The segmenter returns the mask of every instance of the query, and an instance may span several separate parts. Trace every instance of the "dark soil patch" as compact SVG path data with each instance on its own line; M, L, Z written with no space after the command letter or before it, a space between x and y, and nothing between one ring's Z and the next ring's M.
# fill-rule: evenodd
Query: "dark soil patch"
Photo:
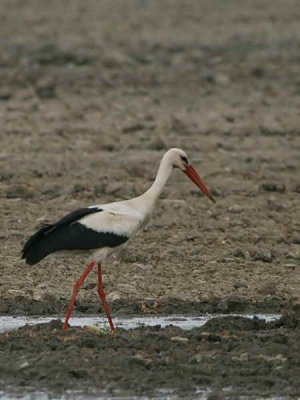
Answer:
M18 330L0 335L0 348L1 356L0 373L2 385L10 385L35 390L46 390L59 393L69 389L87 392L92 389L105 390L112 394L131 395L155 395L159 389L173 389L182 398L192 397L199 388L211 388L214 393L222 394L224 388L231 388L229 394L233 396L242 395L262 396L281 395L295 396L300 394L300 365L299 361L300 339L300 322L299 315L291 314L273 323L237 317L214 318L201 328L185 331L171 326L161 330L160 326L139 328L131 331L119 329L114 336L107 332L102 332L87 328L73 328L65 332L61 331L62 324L59 320L31 327L26 326Z

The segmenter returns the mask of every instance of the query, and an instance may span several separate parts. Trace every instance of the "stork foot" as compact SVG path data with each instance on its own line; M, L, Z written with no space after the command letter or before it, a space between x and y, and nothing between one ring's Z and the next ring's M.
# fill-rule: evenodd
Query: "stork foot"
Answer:
M69 318L70 318L73 311L77 295L86 278L91 271L95 265L95 261L92 261L81 276L75 283L73 288L73 292L66 315L62 330L67 330Z
M106 295L103 286L102 277L101 264L98 264L98 292L100 299L102 303L103 308L107 316L110 327L113 334L115 333L115 326L114 326L111 314L111 310L108 303L106 299Z

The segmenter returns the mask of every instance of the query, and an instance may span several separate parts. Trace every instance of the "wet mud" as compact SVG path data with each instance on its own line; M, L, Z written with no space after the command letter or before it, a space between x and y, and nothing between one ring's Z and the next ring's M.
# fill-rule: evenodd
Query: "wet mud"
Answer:
M299 314L289 314L277 321L267 323L262 320L231 317L216 318L209 321L203 327L186 331L170 326L163 329L159 326L138 328L130 331L119 329L113 337L109 331L100 331L89 328L72 328L65 332L61 331L62 323L56 320L49 323L26 327L0 335L0 344L1 358L0 371L1 381L16 388L22 388L22 392L40 390L57 395L68 390L77 390L87 393L94 391L105 392L109 395L128 396L138 395L155 396L168 391L178 398L196 398L200 390L209 391L209 399L236 398L243 395L248 396L300 396L300 365L299 361L300 325Z

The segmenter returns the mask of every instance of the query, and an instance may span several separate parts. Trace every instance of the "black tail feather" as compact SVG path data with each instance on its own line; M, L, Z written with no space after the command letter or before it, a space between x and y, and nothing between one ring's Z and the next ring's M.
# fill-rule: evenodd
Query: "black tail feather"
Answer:
M28 239L23 248L21 252L21 258L26 260L26 264L33 265L37 263L49 253L43 243L45 240L45 236L53 229L54 225L45 225Z
M88 208L81 208L74 211L70 213L65 216L60 220L53 224L44 224L36 233L31 236L25 244L21 252L22 259L25 259L27 264L32 265L36 264L43 258L49 254L54 251L60 250L60 248L56 248L49 235L52 231L65 227L79 220L83 217L90 214L103 211L97 207L90 207Z

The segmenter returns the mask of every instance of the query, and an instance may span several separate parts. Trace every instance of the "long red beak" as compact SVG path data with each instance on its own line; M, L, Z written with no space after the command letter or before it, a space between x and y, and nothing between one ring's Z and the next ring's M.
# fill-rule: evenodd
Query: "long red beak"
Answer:
M201 178L196 170L190 165L188 165L185 170L184 172L199 188L203 193L205 195L213 202L216 203L216 201L212 195L209 191L204 182Z

